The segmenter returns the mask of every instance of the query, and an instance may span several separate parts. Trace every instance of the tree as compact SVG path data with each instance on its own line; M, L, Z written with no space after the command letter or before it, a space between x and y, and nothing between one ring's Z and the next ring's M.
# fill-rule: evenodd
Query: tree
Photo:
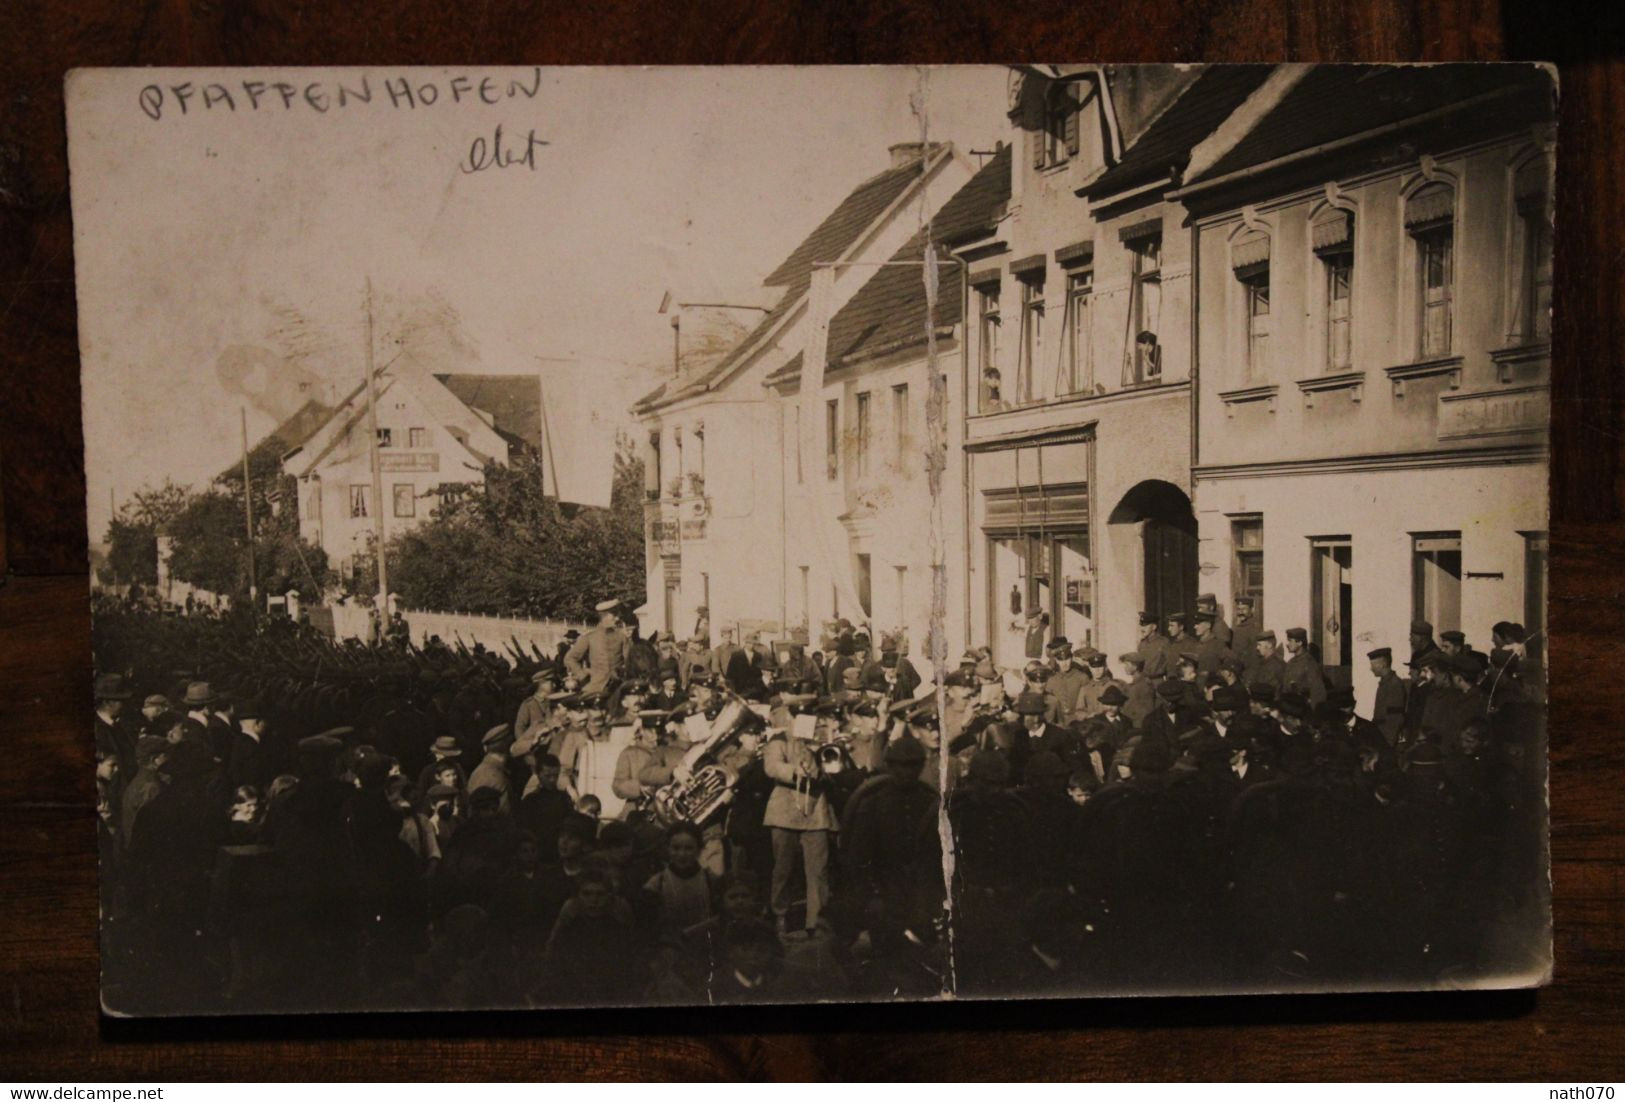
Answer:
M119 509L109 523L106 538L109 548L107 568L115 582L154 585L157 580L157 537L164 527L188 508L194 496L190 488L177 485L167 479L160 487L139 489Z
M540 457L523 452L508 465L488 464L482 484L446 488L431 520L389 542L390 585L409 607L558 619L588 619L596 602L612 597L634 606L644 602L643 470L624 439L617 455L610 509L573 507L544 496Z

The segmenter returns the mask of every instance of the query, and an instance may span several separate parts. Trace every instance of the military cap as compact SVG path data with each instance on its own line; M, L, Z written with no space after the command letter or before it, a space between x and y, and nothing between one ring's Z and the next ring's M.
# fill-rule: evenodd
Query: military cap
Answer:
M1194 668L1198 667L1200 663L1199 656L1194 652L1187 651L1178 653L1178 661L1189 665Z
M1353 687L1338 685L1330 687L1327 691L1326 702L1337 708L1352 708L1355 704L1355 696Z
M856 632L853 638L854 644L859 647L866 647L871 643L871 638L867 632L861 630Z
M1287 639L1302 642L1307 642L1307 633L1306 629L1300 627L1288 628L1285 634Z
M1052 675L1052 669L1040 662L1035 660L1028 663L1024 671L1024 677L1041 681L1047 681Z
M1414 635L1420 635L1431 637L1433 633L1433 628L1432 624L1424 620L1417 620L1411 621L1410 628L1410 633Z
M1266 641L1272 643L1277 642L1277 636L1273 630L1265 630L1256 637L1256 641Z
M504 723L491 727L482 737L481 742L483 747L488 748L499 744L507 740L511 733L511 724Z
M1246 666L1246 662L1239 656L1234 654L1230 654L1221 660L1219 669L1228 670L1239 676L1245 672Z
M1147 611L1142 611L1139 616L1139 622L1141 626L1154 625L1159 623L1158 617L1154 613Z
M1121 688L1115 684L1110 684L1102 691L1098 699L1101 704L1119 706L1127 702L1127 697Z
M1189 618L1186 613L1177 611L1168 613L1164 618L1165 622L1170 623L1177 623L1183 626L1188 623Z
M906 734L890 741L884 750L884 759L887 763L904 764L923 764L926 759L925 749L917 739Z
M537 671L529 680L535 684L550 684L556 681L558 677L558 673L555 669L549 668L544 668Z
M1392 662L1392 648L1386 646L1373 649L1367 653L1368 660L1383 659Z
M565 631L563 636L564 640L573 641L579 638L581 633L576 629L572 628Z
M971 780L994 784L1002 784L1009 780L1010 768L1004 756L996 750L984 748L976 751L971 757L967 769L967 775Z
M1274 686L1266 682L1255 682L1247 688L1251 700L1267 704L1275 702L1277 696L1277 692Z
M1068 639L1062 635L1057 635L1051 639L1047 645L1047 649L1052 650L1066 648L1070 648L1071 645Z
M1450 669L1452 665L1450 658L1438 650L1427 653L1418 664L1425 669Z
M1107 661L1106 656L1101 652L1092 649L1085 654L1085 663L1091 667L1098 668L1105 668Z
M1031 755L1025 765L1024 778L1028 781L1067 776L1068 770L1058 755L1050 751L1042 750Z
M161 694L153 694L146 697L143 702L143 707L155 707L160 708L166 711L171 707L168 698Z
M1160 681L1156 687L1156 695L1163 700L1172 703L1182 699L1186 691L1183 687L1184 682L1172 678Z
M936 730L940 730L940 719L933 701L930 705L923 705L908 714L907 720L908 726Z
M960 659L960 666L975 666L980 662L982 656L973 650L968 650Z
M1195 613L1194 620L1198 622L1202 622L1211 623L1216 621L1217 613L1210 609L1200 609Z
M1452 643L1459 646L1465 644L1465 637L1464 633L1458 630L1449 630L1441 633L1439 637L1443 641Z
M611 611L619 607L620 603L619 599L612 598L595 603L595 611L600 612L604 612Z
M454 799L458 793L456 789L441 782L430 786L426 794L428 802L432 803L442 799Z
M1134 664L1136 668L1143 667L1145 660L1141 655L1136 652L1125 652L1119 656L1119 662L1127 664Z
M951 687L973 688L977 685L974 672L961 669L950 672L944 679L944 686Z
M1018 695L1014 705L1015 712L1019 715L1044 715L1048 709L1047 701L1042 694L1033 692L1024 692Z
M1251 596L1237 596L1234 600L1234 605L1238 608L1245 608L1252 609L1256 603Z
M1210 593L1198 594L1197 601L1198 607L1215 607L1217 603L1215 594Z

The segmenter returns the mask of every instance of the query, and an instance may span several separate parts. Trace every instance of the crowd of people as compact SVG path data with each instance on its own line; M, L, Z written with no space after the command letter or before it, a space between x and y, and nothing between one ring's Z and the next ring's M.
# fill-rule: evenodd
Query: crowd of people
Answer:
M500 650L412 638L398 617L372 643L336 642L307 625L241 611L179 610L106 597L95 605L96 746L102 856L104 995L112 1008L131 1012L726 1003L1379 984L1395 981L1454 983L1522 964L1544 934L1544 713L1540 670L1519 624L1496 624L1486 653L1457 633L1414 623L1405 680L1387 647L1369 654L1378 689L1367 716L1321 666L1301 629L1285 632L1285 657L1240 601L1233 626L1207 597L1192 615L1147 616L1140 647L1115 659L1036 627L1022 668L1000 668L983 647L941 673L915 665L905 639L842 621L770 641L701 622L692 638L641 637L614 601L600 606L600 624L548 653L513 642Z

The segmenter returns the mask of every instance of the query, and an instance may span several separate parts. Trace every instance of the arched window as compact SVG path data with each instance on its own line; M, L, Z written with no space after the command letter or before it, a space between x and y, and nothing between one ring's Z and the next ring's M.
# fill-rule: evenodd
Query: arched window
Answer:
M1450 355L1453 321L1454 227L1454 190L1447 184L1431 183L1414 192L1406 202L1404 224L1413 244L1416 270L1418 354L1423 359Z
M1261 230L1249 230L1234 239L1231 245L1231 264L1241 288L1246 362L1249 375L1257 377L1267 374L1269 361L1271 298L1270 271L1270 236Z
M1323 304L1325 340L1325 366L1328 371L1347 370L1352 364L1352 284L1354 255L1353 216L1348 210L1328 206L1314 218L1311 225L1311 241L1322 270Z

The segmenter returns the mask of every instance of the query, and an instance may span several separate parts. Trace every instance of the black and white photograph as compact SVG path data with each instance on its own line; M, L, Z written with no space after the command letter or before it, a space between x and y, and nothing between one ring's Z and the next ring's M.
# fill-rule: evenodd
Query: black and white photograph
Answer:
M1546 726L1548 495L1557 78L1550 65L1483 63L580 68L77 69L66 83L88 518L103 1011L118 1017L1526 988L1552 978Z

